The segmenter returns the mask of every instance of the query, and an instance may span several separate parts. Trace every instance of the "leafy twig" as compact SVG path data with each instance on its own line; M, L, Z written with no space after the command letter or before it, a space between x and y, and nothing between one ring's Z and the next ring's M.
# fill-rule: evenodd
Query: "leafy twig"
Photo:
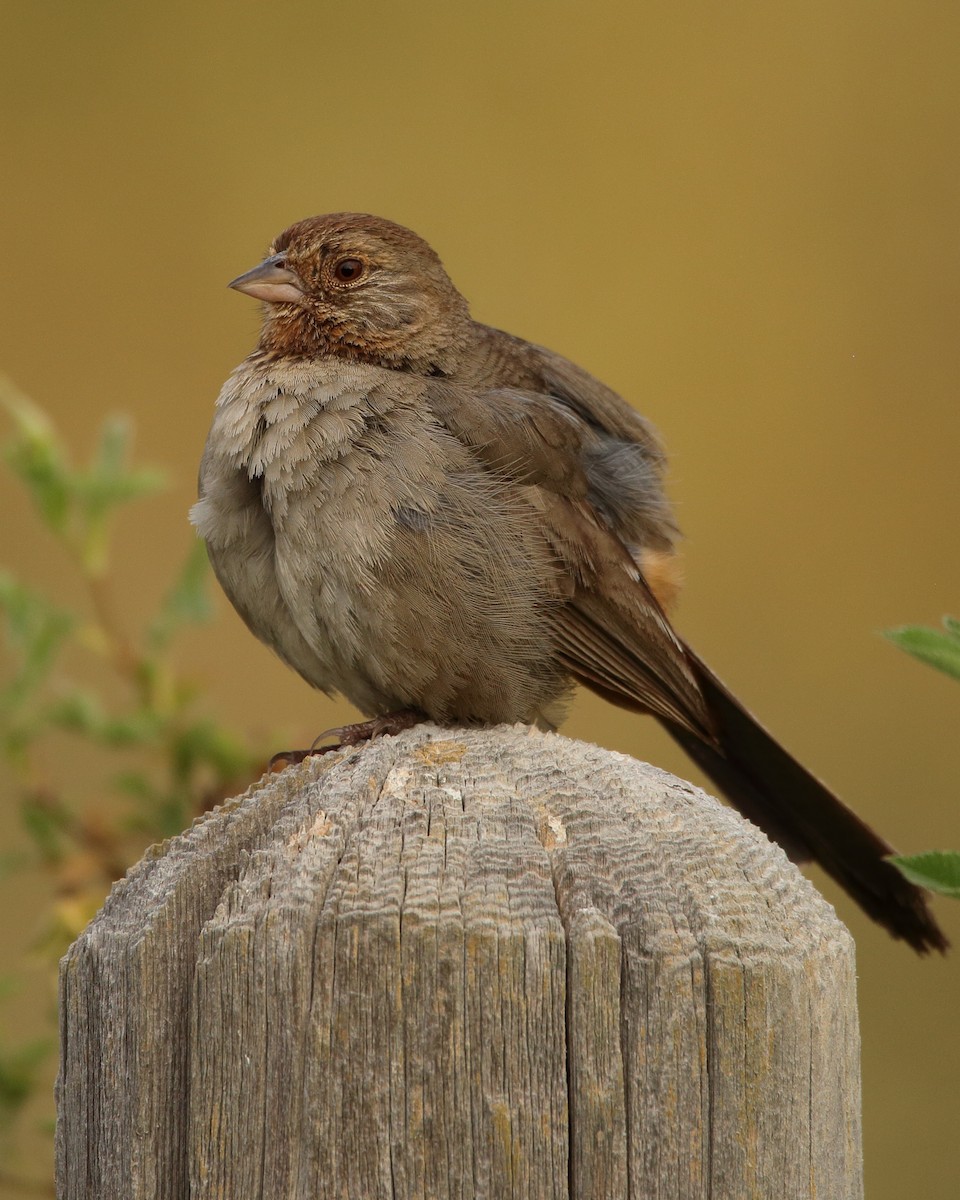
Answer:
M923 626L906 626L884 631L884 636L910 655L960 681L960 621L950 615L942 618L943 632ZM908 856L890 856L889 861L910 881L933 892L954 898L960 899L960 853L953 851L928 851Z
M8 382L0 379L0 404L11 417L14 433L2 451L7 464L33 501L39 521L55 539L90 600L86 611L52 599L0 567L0 618L6 638L6 676L0 688L0 753L17 785L26 847L0 861L0 879L29 865L45 873L50 887L45 930L38 943L51 965L97 909L110 885L149 843L178 832L195 815L243 787L265 756L251 753L243 739L199 711L197 687L181 675L172 654L178 633L210 616L204 548L197 542L145 630L133 634L122 626L111 596L111 545L115 521L126 505L155 493L164 483L160 471L129 465L131 427L124 417L105 420L94 455L86 465L75 467L47 415ZM98 794L109 801L89 810L70 790L57 789L46 777L47 743L60 730L81 738L99 751L106 772ZM0 1038L0 1137L9 1136L53 1044L53 1039L12 1046ZM63 667L67 650L83 664L76 679ZM118 706L113 699L118 681L126 698Z

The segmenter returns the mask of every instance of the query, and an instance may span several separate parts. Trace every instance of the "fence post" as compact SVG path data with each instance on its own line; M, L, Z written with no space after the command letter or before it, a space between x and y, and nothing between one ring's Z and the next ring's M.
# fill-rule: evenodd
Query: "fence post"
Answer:
M579 1200L861 1197L859 1050L852 940L829 906L766 838L731 810L668 774L615 753L523 728L443 729L428 725L274 775L146 856L123 880L62 962L57 1179L60 1200L244 1200L546 1197Z

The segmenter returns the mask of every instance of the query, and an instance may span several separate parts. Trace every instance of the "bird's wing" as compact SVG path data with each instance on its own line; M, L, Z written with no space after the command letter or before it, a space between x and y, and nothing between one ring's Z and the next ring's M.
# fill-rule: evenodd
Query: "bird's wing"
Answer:
M710 740L712 725L685 650L643 578L629 550L597 500L588 451L596 445L596 433L568 407L549 396L515 389L473 390L431 380L425 399L435 419L500 477L522 486L530 520L537 522L558 566L559 588L565 602L551 609L554 641L565 668L581 682L619 704L652 714Z

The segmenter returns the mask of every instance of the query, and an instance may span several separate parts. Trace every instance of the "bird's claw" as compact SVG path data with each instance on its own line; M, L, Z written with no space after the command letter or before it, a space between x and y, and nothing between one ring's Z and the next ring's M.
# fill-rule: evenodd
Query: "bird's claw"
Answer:
M299 764L309 757L321 755L333 751L349 748L385 735L394 735L425 720L425 713L415 709L402 709L361 722L330 728L317 736L309 749L277 752L270 760L269 767L270 772L279 772L292 765ZM319 745L327 738L337 739L329 745Z

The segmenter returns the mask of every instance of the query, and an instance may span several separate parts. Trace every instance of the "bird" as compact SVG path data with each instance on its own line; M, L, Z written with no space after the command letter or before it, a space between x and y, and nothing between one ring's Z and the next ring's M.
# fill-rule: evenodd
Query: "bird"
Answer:
M225 593L250 630L316 689L345 696L369 719L336 731L344 746L427 719L446 725L534 724L555 729L577 684L626 709L654 716L735 807L797 861L816 860L874 920L921 953L949 945L922 893L886 860L894 849L776 741L674 629L668 615L679 590L679 530L665 493L665 454L652 425L615 391L562 355L477 321L431 246L408 228L368 213L333 213L300 220L276 237L262 262L228 285L263 303L259 343L222 386L201 461L198 499L189 514Z

